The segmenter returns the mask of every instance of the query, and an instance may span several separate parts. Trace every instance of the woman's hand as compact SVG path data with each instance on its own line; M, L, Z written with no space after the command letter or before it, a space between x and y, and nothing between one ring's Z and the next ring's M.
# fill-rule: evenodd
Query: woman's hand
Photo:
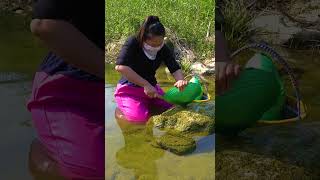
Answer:
M156 89L150 84L148 84L144 86L144 92L148 97L152 98L156 98L161 97L158 93Z
M188 84L188 81L184 80L184 76L182 70L180 69L178 70L172 74L176 81L177 82L173 85L178 88L179 88L179 91L183 91L184 87Z
M229 62L217 62L215 63L216 69L216 93L219 95L223 93L230 88L230 85L231 81L238 77L238 76L240 72L240 66L237 64L236 64Z
M173 85L178 88L179 88L179 91L183 91L185 87L188 83L188 81L184 80L179 80Z

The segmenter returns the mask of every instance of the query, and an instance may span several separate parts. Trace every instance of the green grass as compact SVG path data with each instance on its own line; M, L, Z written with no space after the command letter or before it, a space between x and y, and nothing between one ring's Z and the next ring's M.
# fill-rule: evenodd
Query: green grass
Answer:
M179 39L186 43L196 54L197 58L213 57L213 50L214 46L212 41L207 40L207 34L209 31L209 36L213 37L214 31L214 18L215 0L157 0L153 1L135 0L108 0L106 3L106 30L105 34L107 43L127 37L135 33L138 28L147 15L155 15L159 16L164 25L178 35ZM208 27L210 22L210 29Z
M255 15L253 15L253 12L249 11L244 3L244 0L227 0L226 3L225 7L223 8L223 12L222 12L225 20L225 24L224 29L226 39L228 43L228 47L233 51L243 46L248 43L248 42L253 35L259 31L259 29L253 28L251 26L252 22L255 18Z

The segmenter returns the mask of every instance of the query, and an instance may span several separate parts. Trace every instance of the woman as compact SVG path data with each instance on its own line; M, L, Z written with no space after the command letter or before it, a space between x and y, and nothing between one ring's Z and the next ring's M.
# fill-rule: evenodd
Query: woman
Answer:
M168 47L164 44L165 28L157 16L150 16L145 19L137 35L129 38L124 45L117 60L117 65L115 69L123 75L117 86L115 93L115 97L118 108L123 118L131 122L145 123L150 116L150 112L153 107L155 107L162 111L171 107L172 106L160 98L164 93L157 83L155 76L157 70L163 61L177 82L173 85L182 90L187 84L179 65L176 61L173 54Z
M104 179L104 97L104 11L104 1L99 0L87 2L78 1L75 3L70 1L48 0L38 0L35 5L34 10L34 16L30 26L32 33L46 45L50 51L44 60L39 70L36 74L33 83L32 95L27 107L32 112L33 123L42 147L46 150L53 162L48 161L42 162L40 155L31 152L31 164L35 164L39 167L43 163L40 174L48 174L59 173L54 175L67 179ZM31 149L35 151L38 146L34 145Z

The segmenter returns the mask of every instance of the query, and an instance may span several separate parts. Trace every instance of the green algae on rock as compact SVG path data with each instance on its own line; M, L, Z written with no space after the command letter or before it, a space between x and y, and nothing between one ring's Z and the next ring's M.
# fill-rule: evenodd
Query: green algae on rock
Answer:
M178 155L182 155L193 152L196 148L196 143L193 137L197 135L204 136L209 135L214 133L214 101L208 101L210 102L196 103L192 103L185 107L177 106L159 115L153 117L149 120L145 131L147 136L154 138L148 139L154 147L164 149ZM165 132L163 136L157 137L153 136L154 129L158 129Z
M186 154L192 152L196 149L196 145L195 140L192 139L192 138L176 134L167 133L162 136L158 138L155 138L152 144L153 146L161 148L169 151L175 154L180 155Z
M186 108L179 106L173 108L159 115L152 117L149 122L151 122L155 128L158 128L162 130L174 130L179 132L188 133L200 133L204 135L208 135L214 133L214 100L209 102L199 103L193 103L189 104Z

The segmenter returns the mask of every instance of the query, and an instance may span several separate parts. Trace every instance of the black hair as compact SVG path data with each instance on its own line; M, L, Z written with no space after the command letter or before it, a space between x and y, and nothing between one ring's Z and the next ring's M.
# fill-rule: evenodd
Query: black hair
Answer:
M148 16L140 27L139 32L138 30L137 38L141 47L142 47L143 43L145 40L154 36L163 36L164 38L166 31L165 33L165 29L163 25L160 21L159 17L155 16Z

